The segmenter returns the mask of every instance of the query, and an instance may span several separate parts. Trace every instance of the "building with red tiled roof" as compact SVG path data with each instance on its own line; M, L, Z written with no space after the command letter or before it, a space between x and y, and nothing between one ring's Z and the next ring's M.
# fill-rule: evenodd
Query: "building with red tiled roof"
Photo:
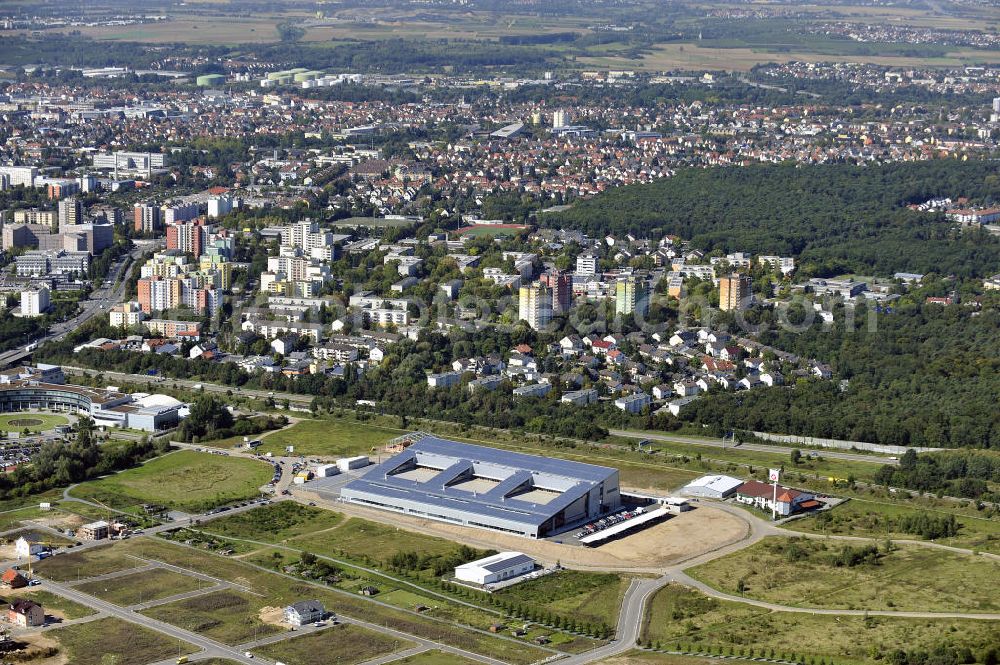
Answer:
M737 501L767 511L774 510L778 515L787 516L799 511L813 509L820 505L814 495L778 485L776 489L777 498L775 502L775 489L773 485L754 480L741 484L736 490L735 497Z
M5 588L16 589L26 587L29 583L20 572L12 568L4 572L0 580L0 584Z

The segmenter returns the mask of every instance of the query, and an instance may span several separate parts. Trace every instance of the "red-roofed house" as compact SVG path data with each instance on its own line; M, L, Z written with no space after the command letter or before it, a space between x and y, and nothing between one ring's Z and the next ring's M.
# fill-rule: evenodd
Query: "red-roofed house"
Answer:
M720 372L729 372L735 370L735 365L732 361L713 358L707 355L702 357L702 368L707 372L713 373Z
M16 589L26 587L28 582L20 572L11 568L4 572L0 580L0 584L5 588Z
M606 354L610 351L616 348L613 342L611 342L604 340L594 340L592 344L592 350L594 354Z
M799 511L819 507L819 502L815 501L815 495L777 485L777 502L774 502L774 488L771 484L767 484L756 480L751 480L739 486L736 490L736 501L768 511L774 509L777 514L787 516Z

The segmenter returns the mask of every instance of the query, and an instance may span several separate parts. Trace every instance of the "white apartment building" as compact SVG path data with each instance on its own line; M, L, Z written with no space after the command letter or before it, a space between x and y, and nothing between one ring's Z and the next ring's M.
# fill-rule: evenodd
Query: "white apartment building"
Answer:
M160 169L166 167L166 157L161 153L143 153L137 152L118 151L111 153L100 153L92 155L94 168L118 171L150 173L154 169Z
M163 205L161 209L161 219L163 224L169 225L191 220L198 217L200 211L198 203L187 203L176 202Z
M310 253L312 249L324 247L332 244L332 233L319 230L318 224L313 221L302 221L282 228L280 236L281 245L302 248L306 253Z
M109 312L109 324L113 327L130 328L135 326L146 319L146 315L142 310L138 301L129 301L113 306Z
M37 289L26 290L21 292L21 317L36 317L41 316L47 312L50 306L49 289L43 286Z
M595 254L585 253L578 256L576 260L576 274L584 276L595 276L598 271L598 259Z
M9 186L13 187L18 186L31 187L35 187L35 181L38 176L38 171L37 167L31 166L0 166L0 173L7 176Z
M231 196L214 196L209 198L207 202L207 216L210 218L217 218L226 215L234 209L234 201Z

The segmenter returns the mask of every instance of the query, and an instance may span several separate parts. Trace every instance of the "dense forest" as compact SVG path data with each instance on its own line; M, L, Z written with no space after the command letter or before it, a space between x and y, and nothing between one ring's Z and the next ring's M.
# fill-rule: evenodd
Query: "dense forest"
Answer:
M776 165L681 170L674 176L651 184L616 188L562 212L542 215L540 221L543 226L579 229L597 237L605 234L678 235L700 248L797 256L801 274L826 276L847 272L888 275L901 271L979 276L996 272L1000 262L1000 238L978 231L957 232L942 216L912 211L904 206L938 197L965 197L984 203L1000 201L1000 162L963 162L943 160L862 167L844 164L802 166Z
M789 387L720 394L694 402L683 417L703 424L722 423L725 428L786 433L909 446L1000 448L1000 414L995 403L1000 391L1000 313L989 305L979 311L974 307L916 303L899 305L890 313L879 314L873 327L863 307L856 314L856 330L844 324L843 311L833 326L815 325L801 332L766 332L761 341L793 353L828 360L836 376L847 380L846 388L836 381L803 381Z

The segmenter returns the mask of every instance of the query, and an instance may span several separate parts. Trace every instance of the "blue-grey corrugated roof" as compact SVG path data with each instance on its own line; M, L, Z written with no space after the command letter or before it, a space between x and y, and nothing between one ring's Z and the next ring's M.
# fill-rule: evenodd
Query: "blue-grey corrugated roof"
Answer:
M428 507L441 507L523 524L538 526L582 496L596 485L616 475L617 469L513 452L426 436L395 456L373 467L362 477L348 483L342 490L368 493L399 501L421 503ZM505 468L510 472L507 478L486 492L475 493L446 485L472 464L485 464ZM416 481L389 474L403 465L425 455L433 455L443 459L446 468L429 481ZM549 503L538 504L508 495L527 481L545 487L547 478L563 486Z
M477 462L484 462L591 482L601 482L617 469L566 460L525 454L427 436L421 439L406 450L412 451L427 452L450 456Z
M481 566L484 569L490 572L496 572L524 564L535 562L531 557L521 554L510 558L486 564Z

